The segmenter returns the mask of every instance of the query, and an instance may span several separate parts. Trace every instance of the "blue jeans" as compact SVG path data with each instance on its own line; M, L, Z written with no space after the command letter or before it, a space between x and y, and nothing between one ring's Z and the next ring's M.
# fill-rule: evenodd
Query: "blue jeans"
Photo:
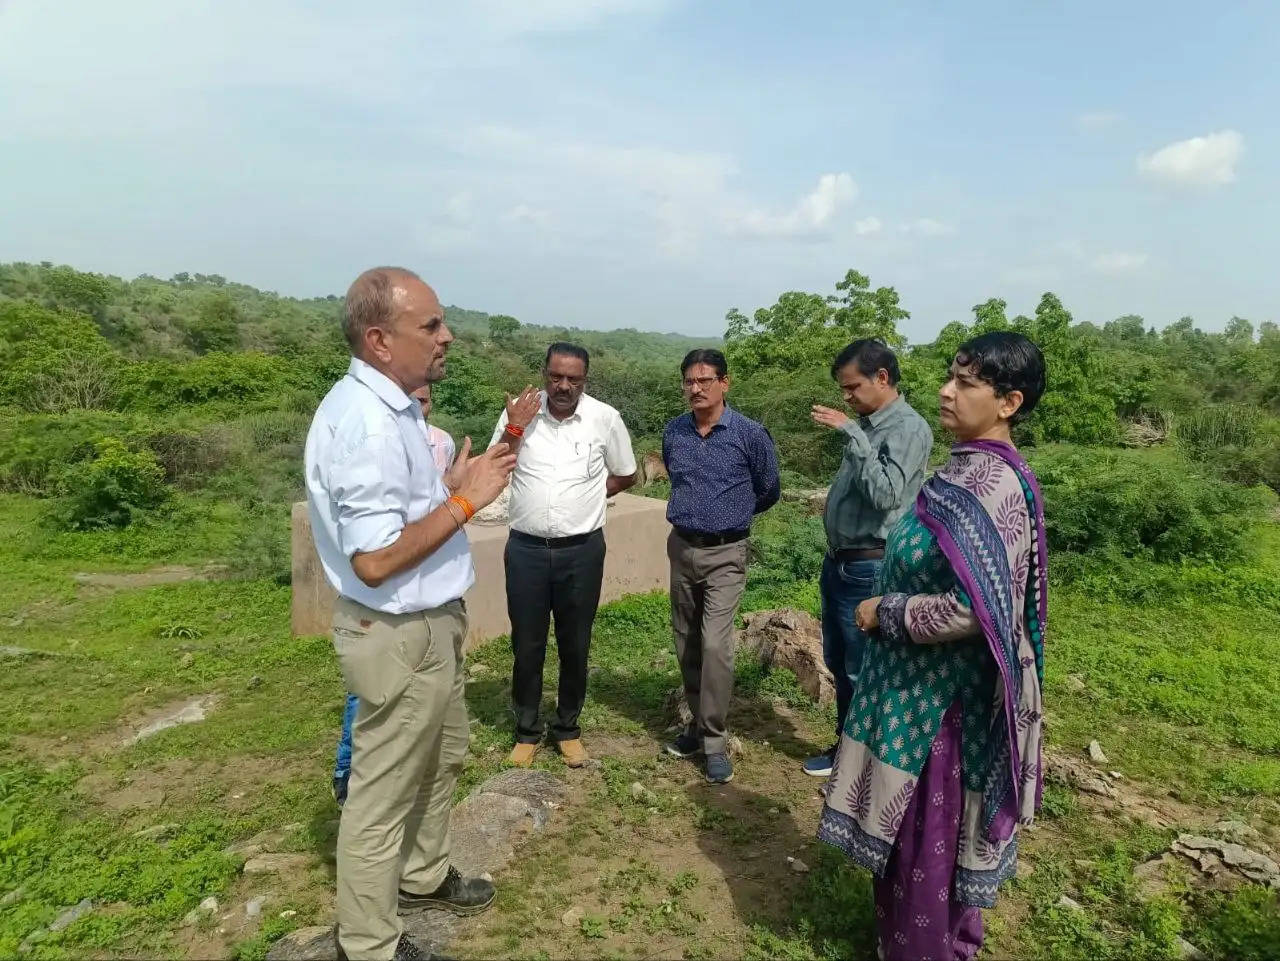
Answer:
M866 643L866 635L856 627L855 614L859 603L873 596L881 565L881 560L861 560L838 562L829 556L824 558L820 577L821 617L824 662L834 677L837 707L836 740L840 739L862 661Z
M334 780L344 780L350 775L352 742L352 727L358 708L359 700L356 694L348 693L346 697L342 729L337 749L334 773Z

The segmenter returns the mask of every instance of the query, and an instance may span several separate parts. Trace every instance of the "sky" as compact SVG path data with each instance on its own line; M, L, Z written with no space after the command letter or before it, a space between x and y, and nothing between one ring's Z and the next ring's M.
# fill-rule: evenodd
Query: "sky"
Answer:
M1280 321L1280 4L1068 0L777 4L682 0L368 0L360 5L273 0L0 0L0 260L50 261L122 276L207 272L297 297L341 293L362 268L388 263L414 268L450 303L543 324L721 334L727 309L755 310L788 289L828 293L850 267L897 289L911 317L899 326L920 342L989 297L1005 298L1011 312L1031 312L1043 291L1054 290L1078 319L1099 323L1132 312L1161 327L1189 313L1203 329L1221 329L1232 315Z

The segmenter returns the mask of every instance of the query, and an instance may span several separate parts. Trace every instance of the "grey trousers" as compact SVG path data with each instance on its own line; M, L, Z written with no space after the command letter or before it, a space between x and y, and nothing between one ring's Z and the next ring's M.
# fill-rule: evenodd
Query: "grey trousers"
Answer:
M745 585L749 543L746 539L730 544L711 547L695 547L672 530L666 546L670 563L670 593L672 628L688 706L694 718L688 731L701 737L705 754L727 752L727 715L733 691L735 642L734 619Z

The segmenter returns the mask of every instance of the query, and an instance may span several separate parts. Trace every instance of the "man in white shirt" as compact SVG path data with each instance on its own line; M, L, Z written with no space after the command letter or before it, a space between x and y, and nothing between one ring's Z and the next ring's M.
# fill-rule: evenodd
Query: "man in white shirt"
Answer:
M553 615L560 664L557 711L548 735L570 767L580 767L588 761L578 721L586 696L590 639L601 588L605 550L603 531L607 498L635 484L636 466L628 432L617 410L583 393L590 363L587 350L573 344L555 343L548 348L543 371L546 390L536 393L530 387L509 402L494 431L490 445L505 443L518 457L512 478L509 510L510 534L504 557L514 657L512 695L517 740L510 759L517 766L530 766L545 731L540 716L544 662L550 622Z
M462 596L475 580L464 523L504 489L515 459L502 444L473 459L468 438L447 477L436 467L421 410L410 392L444 377L446 352L453 339L436 293L411 272L400 268L374 268L358 276L346 296L343 326L352 354L349 371L320 402L305 447L306 486L313 537L326 576L338 593L333 618L333 639L347 689L358 696L349 787L337 843L337 934L339 958L411 960L425 956L404 934L396 907L437 907L465 914L485 909L494 900L493 884L478 878L465 879L449 864L449 820L453 791L467 751L468 731L462 672L466 617Z
M333 780L333 792L339 807L345 803L349 784L352 740L352 728L358 709L358 696L348 691L345 704L342 729L336 753ZM429 383L409 394L419 405L426 425L427 441L431 448L432 458L442 475L448 472L453 463L456 451L453 440L447 432L429 422L433 403L431 387Z

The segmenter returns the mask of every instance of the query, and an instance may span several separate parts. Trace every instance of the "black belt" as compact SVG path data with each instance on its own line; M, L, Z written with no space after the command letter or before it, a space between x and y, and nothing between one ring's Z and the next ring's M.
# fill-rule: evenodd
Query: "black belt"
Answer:
M737 542L749 537L749 530L728 531L717 533L701 532L674 526L675 533L688 543L698 547L714 547Z
M575 546L583 544L599 533L600 529L583 534L560 537L541 537L528 534L511 528L509 537L523 542L549 548L559 548Z
M883 559L885 551L883 547L871 547L867 548L828 549L828 556L839 562L866 560L876 560Z

